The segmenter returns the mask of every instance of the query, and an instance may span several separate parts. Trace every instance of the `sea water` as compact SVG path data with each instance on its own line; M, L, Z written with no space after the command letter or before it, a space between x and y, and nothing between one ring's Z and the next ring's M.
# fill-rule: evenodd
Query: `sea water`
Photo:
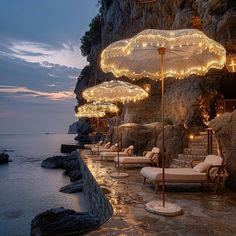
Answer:
M74 139L75 135L59 134L44 134L40 135L0 135L0 153L4 151L8 153L12 162L0 165L0 236L25 236L30 235L30 228L31 220L39 213L52 208L62 207L75 210L76 211L84 211L85 209L83 202L83 194L68 194L59 192L59 189L64 186L69 184L69 178L64 175L62 169L47 169L41 167L41 162L48 157L56 155L62 155L60 152L60 145L63 143L75 143Z

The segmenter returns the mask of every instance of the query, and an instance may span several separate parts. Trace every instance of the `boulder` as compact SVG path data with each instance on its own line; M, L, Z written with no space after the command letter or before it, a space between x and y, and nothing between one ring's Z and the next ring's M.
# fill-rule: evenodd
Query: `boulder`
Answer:
M47 168L61 168L65 169L69 171L75 169L75 168L79 168L79 163L76 156L72 155L68 155L70 156L56 156L50 157L44 160L43 161L41 164L42 167Z
M227 165L227 169L229 176L227 183L227 186L231 188L235 191L236 191L236 154L235 156L236 150L236 109L234 112L230 113L225 113L218 117L210 121L210 125L215 133L215 136L218 142L221 154L225 161Z
M99 222L98 218L87 212L82 213L78 213L72 210L61 208L57 208L55 209L51 209L39 214L32 220L31 225L31 236L50 236L55 235L59 236L70 235L80 235L91 230L93 230L99 226Z
M61 188L60 187L60 192L69 193L82 192L83 190L83 181L79 180L80 181L75 181L75 182L69 185L65 186Z
M66 175L70 177L70 181L73 182L78 181L76 180L81 180L82 178L82 172L78 169L73 169L75 170L67 171L66 170Z
M9 155L4 153L0 153L0 164L8 163L10 160L9 159Z
M68 156L52 156L54 157L50 157L42 161L41 166L41 167L48 168L63 168L63 164L65 159L70 157Z
M184 146L186 146L186 140L187 142L186 136L186 129L181 125L166 125L164 129L164 144L165 154L166 164L167 166L171 163L172 159L176 158L179 153L182 153ZM161 150L162 148L162 132L158 135L157 141L157 145Z

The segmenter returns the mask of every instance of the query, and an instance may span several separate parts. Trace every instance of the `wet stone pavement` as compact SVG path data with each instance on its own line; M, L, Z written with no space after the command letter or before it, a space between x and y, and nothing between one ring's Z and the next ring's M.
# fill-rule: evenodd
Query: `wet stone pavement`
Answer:
M95 236L100 235L138 236L141 235L150 236L154 235L177 236L196 236L204 235L225 236L236 235L236 194L225 188L222 193L217 194L213 185L205 184L203 189L200 184L166 184L166 201L179 205L182 209L182 215L173 217L168 217L151 214L145 210L145 204L150 201L155 200L162 200L161 192L156 195L154 193L154 187L152 183L147 181L143 186L143 178L139 173L142 166L130 166L121 172L129 173L129 177L120 179L111 178L109 174L115 171L114 162L100 161L96 156L92 156L89 150L81 150L80 154L98 183L109 200L113 207L114 213L110 219L98 229L85 235Z

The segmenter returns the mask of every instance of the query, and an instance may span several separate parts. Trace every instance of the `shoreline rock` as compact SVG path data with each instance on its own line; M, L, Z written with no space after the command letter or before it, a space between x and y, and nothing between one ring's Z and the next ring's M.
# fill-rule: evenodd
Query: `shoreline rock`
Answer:
M60 189L59 191L65 193L69 193L82 192L83 190L83 181L81 180L80 180L73 182L74 183L68 185L61 188Z
M112 206L100 188L93 176L84 162L79 156L79 152L75 151L69 156L61 156L49 157L42 162L41 166L45 168L61 168L65 169L65 174L70 177L71 184L63 187L59 190L60 192L67 193L83 192L85 199L85 203L88 208L87 211L82 213L67 209L61 208L50 209L35 216L31 223L31 236L42 236L40 235L48 236L55 235L59 236L68 235L82 235L97 228L109 219L113 212Z
M82 212L82 213L60 207L60 208L51 209L39 214L35 216L31 223L31 236L36 236L40 235L47 236L55 235L59 236L70 235L80 235L85 232L95 229L99 227L99 219L93 215L87 212Z
M0 164L4 164L9 162L12 160L9 160L9 155L5 153L0 153Z

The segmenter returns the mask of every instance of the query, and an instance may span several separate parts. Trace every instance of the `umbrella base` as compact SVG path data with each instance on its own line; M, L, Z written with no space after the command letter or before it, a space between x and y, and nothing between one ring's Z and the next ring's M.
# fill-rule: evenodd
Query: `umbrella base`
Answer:
M146 210L151 213L160 215L165 216L177 216L181 214L182 212L181 208L178 205L167 202L165 202L165 207L163 207L163 202L161 201L152 201L146 204Z
M117 173L119 172L114 172L110 173L110 176L113 178L125 178L129 176L129 174L121 172Z

